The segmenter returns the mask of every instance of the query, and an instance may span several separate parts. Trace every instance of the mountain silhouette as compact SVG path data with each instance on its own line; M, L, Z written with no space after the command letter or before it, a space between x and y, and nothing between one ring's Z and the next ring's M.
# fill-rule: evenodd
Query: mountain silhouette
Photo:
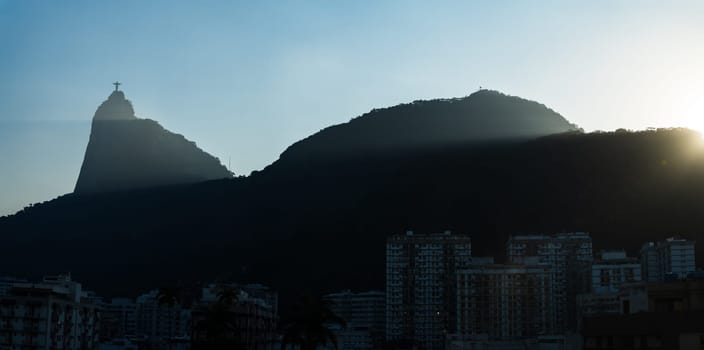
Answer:
M303 290L322 292L344 289L379 289L383 287L386 237L410 229L422 233L448 230L472 236L472 252L477 256L493 255L501 262L507 237L515 233L589 231L594 239L594 250L623 248L634 254L644 242L677 234L697 241L698 258L701 262L704 223L699 218L704 208L704 150L699 133L681 129L583 134L557 114L539 104L491 92L481 92L464 99L421 102L375 111L345 124L329 128L289 147L277 162L247 177L88 195L75 193L29 207L14 215L0 218L0 274L27 276L46 274L49 270L70 271L86 285L106 295L128 294L174 281L204 281L225 276L241 281L267 283L281 292L282 300ZM409 127L412 114L419 120L442 120L446 129L457 129L465 118L473 121L468 133L490 123L487 119L505 120L506 129L490 139L437 140L401 148L398 141L378 152L363 145L354 150L354 139L365 145L364 135L382 135L399 140L424 134L430 122L406 132L378 131L376 118L394 119L398 130ZM545 129L543 133L562 132L554 135L529 137L525 130L541 130L533 127L517 128L517 119L536 120L520 112L523 107L542 111L537 119L565 127ZM470 110L489 101L516 103L512 119L502 113L441 114L438 109ZM508 107L494 106L483 111L493 111Z
M355 156L366 153L375 154L423 149L440 148L459 145L470 142L475 143L496 140L534 138L545 135L582 130L554 111L539 103L491 90L480 90L467 97L460 98L419 101L371 111L346 123L329 127L289 147L282 155L281 159L313 159L331 157Z
M215 179L229 178L233 175L222 165L219 160L198 148L195 143L188 140L181 135L170 132L153 120L137 118L130 101L126 99L124 93L116 89L98 108L93 118L90 138L74 193L90 193L122 190L167 185L199 182Z

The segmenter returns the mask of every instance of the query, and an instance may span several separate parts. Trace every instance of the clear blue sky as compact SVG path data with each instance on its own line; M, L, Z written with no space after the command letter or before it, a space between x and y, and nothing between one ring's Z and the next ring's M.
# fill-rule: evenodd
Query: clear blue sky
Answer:
M0 0L0 215L72 191L88 139L90 117L112 89L111 81L120 80L139 117L154 118L167 128L183 134L226 164L230 156L234 172L242 175L271 163L289 144L329 125L346 121L371 109L426 98L466 96L481 86L540 101L587 130L671 126L704 127L704 1L460 1L456 2L412 1L79 1Z

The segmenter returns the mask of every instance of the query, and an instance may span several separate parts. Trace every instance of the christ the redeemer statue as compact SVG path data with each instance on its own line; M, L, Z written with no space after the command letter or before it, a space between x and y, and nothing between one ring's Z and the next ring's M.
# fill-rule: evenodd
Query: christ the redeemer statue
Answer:
M115 85L115 91L119 91L118 90L119 85L121 85L121 83L117 81L112 84Z

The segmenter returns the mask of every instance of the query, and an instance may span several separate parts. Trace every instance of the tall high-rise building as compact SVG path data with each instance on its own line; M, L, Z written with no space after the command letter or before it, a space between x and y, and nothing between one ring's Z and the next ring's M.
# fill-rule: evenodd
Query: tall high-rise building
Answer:
M531 265L507 265L490 264L474 266L458 271L457 328L456 336L466 339L484 337L490 341L524 340L552 333L556 315L552 297L552 269L549 264Z
M394 235L387 240L386 251L386 338L390 341L404 341L413 342L420 350L443 349L447 333L452 333L456 329L457 271L468 266L471 262L471 239L467 236L453 234L449 232L421 235L409 231L402 235Z
M657 249L659 264L659 268L662 276L671 276L677 278L685 278L690 273L696 271L695 260L695 241L671 237L657 244Z
M668 278L682 279L696 270L695 261L695 242L690 240L671 237L657 243L649 242L645 243L641 249L640 254L640 263L645 281L662 281Z
M98 307L82 288L81 284L75 282L67 275L45 277L41 283L14 283L5 296L0 296L0 349L17 350L61 349L66 350L76 350L97 349L99 339L99 314Z
M588 293L590 289L591 267L593 259L592 240L588 233L577 232L575 233L562 233L551 235L515 235L510 237L507 246L507 254L509 262L513 264L523 264L548 263L552 268L552 295L555 301L552 306L556 315L555 324L550 327L557 333L561 333L566 329L577 329L577 317L576 300L578 294Z

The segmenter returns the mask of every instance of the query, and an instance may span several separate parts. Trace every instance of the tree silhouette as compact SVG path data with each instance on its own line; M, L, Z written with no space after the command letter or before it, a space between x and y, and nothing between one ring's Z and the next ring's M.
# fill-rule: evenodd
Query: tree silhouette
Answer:
M344 320L333 313L329 308L327 304L316 299L310 296L304 296L297 306L297 311L293 321L285 327L281 345L281 349L285 350L287 346L300 346L300 350L314 350L320 345L324 346L329 341L338 349L337 336L329 327L334 325L345 326L346 324Z
M206 349L239 349L243 348L238 338L237 330L234 324L234 313L230 306L218 302L212 305L208 310L205 319L201 320L196 326L199 331L205 333L205 340L203 344L199 344L199 348Z
M229 287L223 287L217 294L218 299L218 303L227 306L231 306L239 302L239 290Z
M167 287L160 287L156 298L159 306L166 306L172 309L178 302L178 293L175 288Z
M199 346L199 348L206 349L231 349L244 349L236 327L236 308L239 302L239 290L229 287L224 287L217 292L218 301L209 306L204 319L198 322L196 329L200 332L205 334L204 341Z

